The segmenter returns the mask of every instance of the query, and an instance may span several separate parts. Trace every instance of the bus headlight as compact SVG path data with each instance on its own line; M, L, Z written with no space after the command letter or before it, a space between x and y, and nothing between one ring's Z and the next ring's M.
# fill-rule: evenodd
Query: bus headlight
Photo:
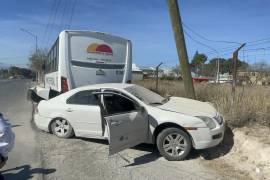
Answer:
M207 126L209 129L213 129L217 126L216 125L213 119L209 117L203 116L197 116L197 118L201 119L203 122L204 120L204 122Z

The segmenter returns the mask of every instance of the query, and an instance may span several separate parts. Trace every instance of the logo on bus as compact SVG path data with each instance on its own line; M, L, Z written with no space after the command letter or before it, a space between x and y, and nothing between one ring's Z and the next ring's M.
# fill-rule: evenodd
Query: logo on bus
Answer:
M96 53L109 55L113 55L113 52L111 47L105 44L91 43L93 44L90 44L87 48L87 53Z

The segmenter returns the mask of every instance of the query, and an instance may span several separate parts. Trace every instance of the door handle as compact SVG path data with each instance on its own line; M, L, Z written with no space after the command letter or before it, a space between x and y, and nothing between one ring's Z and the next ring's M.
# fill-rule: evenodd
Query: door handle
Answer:
M65 110L68 112L73 112L73 109L69 108Z

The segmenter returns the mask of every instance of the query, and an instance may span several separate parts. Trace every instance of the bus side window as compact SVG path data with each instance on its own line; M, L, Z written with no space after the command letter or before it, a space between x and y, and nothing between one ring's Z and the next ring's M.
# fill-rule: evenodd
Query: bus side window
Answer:
M45 63L45 72L48 73L54 72L58 70L59 60L59 41L57 38L57 40L52 47L49 52L47 57L47 61Z

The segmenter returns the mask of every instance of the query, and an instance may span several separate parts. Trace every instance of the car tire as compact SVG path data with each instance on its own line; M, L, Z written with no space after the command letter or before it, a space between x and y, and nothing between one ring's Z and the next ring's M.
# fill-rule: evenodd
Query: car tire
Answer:
M62 119L56 119L51 123L51 127L50 127L53 134L60 138L69 138L74 136L74 132L72 127L70 123L65 119L64 119L60 118Z
M184 131L178 128L166 128L159 133L156 141L158 149L161 155L166 159L170 161L179 161L185 159L186 157L189 153L191 149L191 141L189 135Z

